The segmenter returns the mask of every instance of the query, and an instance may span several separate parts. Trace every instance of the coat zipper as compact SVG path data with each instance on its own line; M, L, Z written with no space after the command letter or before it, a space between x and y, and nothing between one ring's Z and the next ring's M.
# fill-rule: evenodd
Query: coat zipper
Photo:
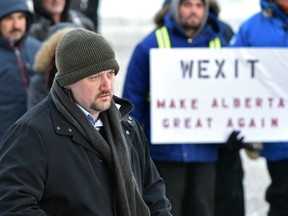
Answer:
M19 49L16 47L13 48L17 58L18 64L19 64L20 70L24 84L24 86L26 94L28 93L28 81L27 77L23 63Z

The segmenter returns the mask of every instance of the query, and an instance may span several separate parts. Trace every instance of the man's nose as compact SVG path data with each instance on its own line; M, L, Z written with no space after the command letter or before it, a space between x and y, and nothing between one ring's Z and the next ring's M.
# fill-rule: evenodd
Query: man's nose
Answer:
M14 21L13 19L13 28L16 29L14 28L19 29L20 24L19 20L15 19Z
M111 79L108 79L110 78L106 75L108 74L103 74L105 75L101 76L101 89L111 89L112 84L111 83Z

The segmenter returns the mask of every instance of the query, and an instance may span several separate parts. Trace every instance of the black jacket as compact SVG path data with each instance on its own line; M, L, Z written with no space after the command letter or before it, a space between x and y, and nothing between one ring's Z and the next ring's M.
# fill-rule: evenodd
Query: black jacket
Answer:
M114 206L114 193L111 172L106 162L92 145L72 125L68 123L55 106L50 93L47 98L31 109L8 130L0 146L0 215L7 216L15 214L19 216L26 215L83 216L118 216ZM170 204L165 195L164 182L160 177L150 157L147 142L138 123L128 115L133 106L126 100L116 98L114 102L121 105L120 111L123 117L121 122L129 147L133 172L137 183L144 200L149 207L152 215L170 215Z

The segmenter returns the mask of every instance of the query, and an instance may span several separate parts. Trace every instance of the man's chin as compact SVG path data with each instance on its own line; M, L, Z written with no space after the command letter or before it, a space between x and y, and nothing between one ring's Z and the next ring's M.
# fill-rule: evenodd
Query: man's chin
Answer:
M101 107L102 111L108 110L110 108L111 104L111 102L106 102L108 103L104 103Z
M17 42L22 38L24 34L20 33L17 33L9 35L10 39L11 40L15 42Z
M90 108L96 111L103 112L101 111L105 111L109 109L111 105L111 101L107 102L109 101L105 102L101 102L103 103L96 105L97 104L93 104Z

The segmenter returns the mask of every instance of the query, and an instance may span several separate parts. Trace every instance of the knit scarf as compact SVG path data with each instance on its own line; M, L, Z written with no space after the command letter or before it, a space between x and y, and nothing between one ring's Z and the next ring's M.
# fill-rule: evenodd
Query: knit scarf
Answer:
M121 115L113 100L109 109L101 113L101 119L103 123L103 128L107 138L105 140L89 121L85 115L68 95L63 88L59 85L57 81L54 81L51 89L52 99L60 113L62 113L68 122L75 126L82 135L87 138L93 147L102 155L104 160L108 163L114 179L115 185L116 205L116 214L120 216L150 216L150 212L149 209L143 200L141 196L131 168L131 163L126 142L121 125Z

